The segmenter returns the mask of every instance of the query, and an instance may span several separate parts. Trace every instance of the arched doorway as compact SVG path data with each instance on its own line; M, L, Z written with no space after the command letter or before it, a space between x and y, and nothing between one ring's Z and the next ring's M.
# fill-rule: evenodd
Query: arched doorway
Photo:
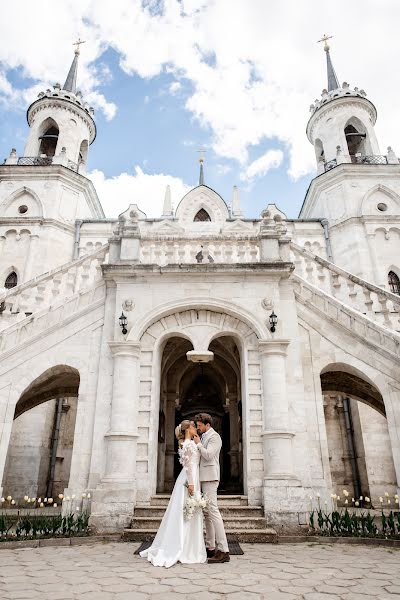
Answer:
M213 426L222 437L223 445L220 456L221 474L220 493L243 493L242 424L240 357L237 345L232 335L214 339L208 348L214 355L214 359L208 363L189 362L185 353L193 349L192 344L186 339L175 337L169 339L165 345L162 356L161 371L161 390L158 440L159 444L158 463L157 491L161 493L171 491L181 468L178 460L177 445L174 434L175 426L184 419L193 419L198 412L208 412L213 418Z
M21 498L27 495L31 497L57 497L68 485L72 455L80 377L77 370L66 365L58 365L47 370L27 387L16 404L13 423L3 478L3 489L16 498Z
M327 367L321 374L321 385L324 396L324 410L332 485L333 492L340 495L341 489L347 489L354 498L369 496L374 501L386 492L396 493L396 477L384 403L379 391L365 376L348 366L338 364Z

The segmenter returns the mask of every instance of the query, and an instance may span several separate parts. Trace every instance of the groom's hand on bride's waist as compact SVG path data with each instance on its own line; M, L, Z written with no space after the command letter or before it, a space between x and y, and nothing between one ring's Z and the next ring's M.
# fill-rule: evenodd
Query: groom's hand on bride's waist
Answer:
M194 492L194 486L193 484L189 484L187 488L188 490L189 495L192 496L193 496Z

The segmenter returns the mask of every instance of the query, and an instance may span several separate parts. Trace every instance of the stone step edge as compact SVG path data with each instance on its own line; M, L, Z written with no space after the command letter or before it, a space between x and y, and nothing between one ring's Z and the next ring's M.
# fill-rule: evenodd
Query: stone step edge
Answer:
M253 521L260 522L264 522L266 521L265 517L253 517L247 516L241 517L233 515L234 516L225 518L226 521L234 521L239 523L244 522ZM155 522L160 523L163 517L151 516L134 516L132 520L140 522Z
M218 500L225 499L237 499L248 500L248 496L244 495L234 494L218 494L217 496ZM172 494L157 494L153 496L152 495L151 499L162 499L166 498L170 499L171 495Z
M236 509L247 510L263 510L263 507L258 505L247 505L229 504L231 505L221 503L219 507L223 509L233 509L238 510ZM164 508L164 505L158 505L143 503L137 503L134 508L143 509L160 509ZM165 504L166 509L167 504Z

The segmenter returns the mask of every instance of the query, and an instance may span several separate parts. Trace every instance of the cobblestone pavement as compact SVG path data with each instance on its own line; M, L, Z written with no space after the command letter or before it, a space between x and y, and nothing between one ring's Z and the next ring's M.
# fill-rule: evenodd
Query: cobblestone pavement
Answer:
M0 549L0 600L17 599L23 600L48 599L64 600L82 598L86 600L178 600L188 598L192 600L214 600L228 598L232 600L282 599L328 600L340 598L344 600L389 599L400 598L400 550L378 547L305 544L297 545L259 545L243 544L244 556L232 556L230 564L216 565L177 565L169 569L156 568L132 553L138 544L130 543L110 543L81 546L10 550Z

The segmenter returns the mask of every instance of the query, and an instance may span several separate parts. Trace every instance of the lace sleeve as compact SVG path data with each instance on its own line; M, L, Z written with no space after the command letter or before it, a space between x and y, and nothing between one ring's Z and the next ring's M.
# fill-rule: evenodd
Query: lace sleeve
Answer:
M193 451L193 442L191 442L186 444L180 449L179 454L179 460L186 473L188 485L193 485L194 482L193 477L192 463Z

